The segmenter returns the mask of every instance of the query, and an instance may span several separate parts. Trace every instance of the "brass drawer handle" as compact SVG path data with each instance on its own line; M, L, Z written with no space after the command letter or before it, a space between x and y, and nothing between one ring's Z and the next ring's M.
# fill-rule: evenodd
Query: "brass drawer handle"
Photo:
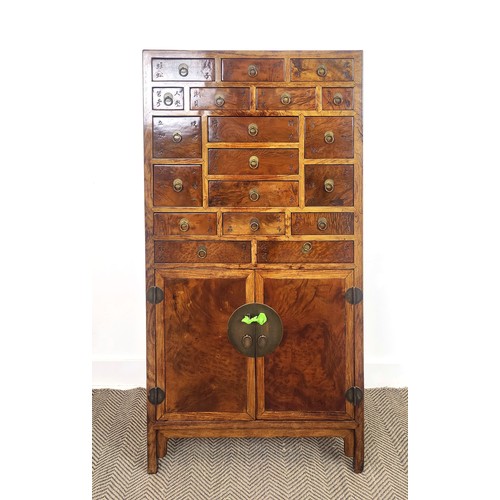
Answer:
M182 218L179 222L179 229L184 232L188 231L190 227L188 219L184 218Z
M343 98L342 94L338 93L336 93L333 97L333 101L334 105L338 105L342 104L343 100Z
M256 218L252 218L250 221L250 227L251 231L255 232L259 230L260 228L260 223L258 219Z
M207 251L206 246L202 245L201 244L198 248L197 253L198 258L200 258L202 259L207 257Z
M267 340L268 340L266 335L260 335L257 340L257 342L258 346L262 348L266 346L267 344Z
M292 101L290 94L286 93L283 93L281 96L280 100L283 105L287 105L291 104L291 99Z
M330 144L334 142L334 140L335 140L333 131L326 131L324 135L324 141L328 144Z
M258 128L257 124L251 123L252 124L248 125L248 134L253 137L257 136L259 131Z
M183 64L185 63L181 64L180 64L178 68L180 77L181 76L184 77L188 76L189 72L187 64Z
M251 201L255 202L259 200L260 196L259 192L254 188L249 191L249 197Z
M182 141L182 136L179 132L175 132L172 137L173 141L173 142L178 143Z
M324 182L324 190L329 193L333 191L334 189L334 180L332 179L326 179Z
M216 96L215 103L217 107L223 107L225 103L225 98L219 95L220 96Z
M183 183L181 179L178 178L173 181L173 190L176 192L181 192L183 189Z
M257 66L253 65L249 65L248 70L248 75L251 77L256 77L258 73L258 69Z
M317 222L317 227L320 231L324 231L326 230L328 226L328 222L326 218L324 217L320 217Z
M327 72L327 70L325 66L323 65L319 65L316 71L316 72L318 76L322 77L326 76Z
M164 104L167 106L171 106L173 103L173 95L170 93L166 93L164 96Z
M305 242L302 247L302 253L307 253L311 252L312 248L312 243L310 242Z
M249 159L249 167L252 169L257 169L259 165L259 158L256 156L251 156Z
M251 347L253 343L253 340L251 336L247 334L242 337L241 342L244 348L247 349Z

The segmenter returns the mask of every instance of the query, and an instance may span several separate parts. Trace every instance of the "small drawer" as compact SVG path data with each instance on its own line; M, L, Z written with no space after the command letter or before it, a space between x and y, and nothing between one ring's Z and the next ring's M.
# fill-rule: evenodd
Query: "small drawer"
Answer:
M354 169L353 165L305 165L305 206L353 206L354 202Z
M198 110L207 110L250 109L250 88L190 88L191 102L191 109Z
M202 167L199 165L153 165L153 205L158 206L197 207L202 205Z
M251 241L216 241L212 240L204 241L165 241L155 241L154 249L155 263L199 263L203 264L210 263L247 263L251 262Z
M350 58L291 58L291 81L337 81L341 82L348 81L353 81L353 71L354 61Z
M182 87L157 87L152 89L152 107L156 110L184 110L184 91Z
M354 263L354 241L258 241L257 246L257 263Z
M305 158L313 159L324 158L354 158L354 137L353 133L354 117L305 117L305 141L304 150Z
M291 234L296 235L350 235L354 234L354 213L350 212L319 212L315 213L291 213Z
M152 81L213 81L215 78L215 64L214 59L174 59L152 58Z
M285 234L285 222L283 213L223 213L223 235L281 235Z
M208 195L208 199L209 206L220 207L267 207L298 206L298 182L292 181L209 181Z
M322 106L324 110L349 110L353 109L353 88L334 87L322 88Z
M284 59L273 59L265 58L261 59L249 58L227 58L222 60L222 81L247 82L247 81L268 82L284 81Z
M200 117L153 117L153 158L201 158L201 140Z
M169 236L192 235L217 235L217 213L155 213L153 219L153 232L155 236Z
M208 117L208 134L210 142L298 142L298 117Z
M256 105L257 109L268 110L314 110L316 106L315 88L277 88L263 87L257 89L257 101Z
M298 149L267 149L210 149L208 159L208 173L211 175L294 175L298 174Z

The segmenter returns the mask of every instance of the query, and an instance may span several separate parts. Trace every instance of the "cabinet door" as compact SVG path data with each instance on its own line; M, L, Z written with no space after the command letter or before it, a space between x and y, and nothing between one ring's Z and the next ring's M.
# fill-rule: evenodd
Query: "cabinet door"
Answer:
M353 306L345 300L345 291L353 285L353 270L306 271L302 270L296 274L292 271L256 271L256 300L272 307L281 317L283 324L283 340L274 352L262 358L257 358L257 419L352 419L354 415L353 406L345 400L345 391L354 384L354 344L353 327L354 313Z
M227 325L229 317L236 308L254 300L254 277L252 271L208 270L186 270L157 270L155 275L156 285L164 291L164 300L156 306L156 368L157 386L165 390L165 399L157 408L157 420L207 420L228 419L249 420L255 417L255 359L243 356L234 350L227 338Z

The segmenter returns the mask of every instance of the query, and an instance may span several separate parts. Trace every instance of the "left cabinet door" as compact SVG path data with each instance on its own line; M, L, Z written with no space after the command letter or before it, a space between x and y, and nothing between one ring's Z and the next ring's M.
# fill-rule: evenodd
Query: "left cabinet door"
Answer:
M156 420L250 420L255 418L255 359L243 356L232 347L227 337L227 324L233 310L248 302L254 302L254 273L250 271L210 269L182 270L155 270L155 284L164 291L164 300L156 306L156 385L165 391L165 400L156 407Z

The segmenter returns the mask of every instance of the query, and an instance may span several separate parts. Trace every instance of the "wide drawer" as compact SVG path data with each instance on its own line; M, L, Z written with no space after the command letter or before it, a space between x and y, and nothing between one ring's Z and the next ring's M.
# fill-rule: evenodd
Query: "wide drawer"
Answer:
M208 194L208 200L209 206L220 207L267 207L298 206L298 182L294 181L214 181L209 181Z
M154 205L159 206L194 207L202 206L202 167L199 165L153 165L153 199Z
M211 175L294 175L298 174L298 149L257 149L210 149L208 159L208 173Z
M291 213L291 233L295 235L349 235L354 234L354 213L350 212L322 212L310 213Z
M290 109L301 110L314 110L316 107L316 99L315 88L289 88L279 88L263 87L257 89L257 98L256 105L257 109L268 110L286 110Z
M246 110L250 108L250 88L215 88L190 88L190 95L191 99L190 101L191 109L196 110L218 110L237 109Z
M205 241L161 241L155 241L154 249L155 263L162 263L247 263L251 262L251 241L215 241L211 240Z
M284 81L284 60L280 59L262 58L263 59L253 58L227 58L222 60L222 80L238 82L243 81L256 81L260 82L277 81Z
M353 109L353 88L333 87L322 88L322 104L323 110L348 110Z
M315 241L311 242L299 241L258 241L257 246L257 263L353 263L354 259L354 241Z
M354 158L354 117L305 117L305 137L304 152L305 158L315 159L322 158Z
M215 63L214 59L176 59L152 58L152 81L213 81L215 77Z
M155 213L153 219L153 232L155 236L199 235L217 235L217 214L213 213Z
M200 117L153 117L153 158L201 158L201 136Z
M208 117L208 136L210 142L298 142L298 117Z
M291 81L353 81L353 67L354 63L352 58L291 58Z
M354 165L305 165L305 206L353 206L354 202Z
M223 214L222 224L224 235L281 235L285 234L285 222L283 213L230 213L228 212Z

